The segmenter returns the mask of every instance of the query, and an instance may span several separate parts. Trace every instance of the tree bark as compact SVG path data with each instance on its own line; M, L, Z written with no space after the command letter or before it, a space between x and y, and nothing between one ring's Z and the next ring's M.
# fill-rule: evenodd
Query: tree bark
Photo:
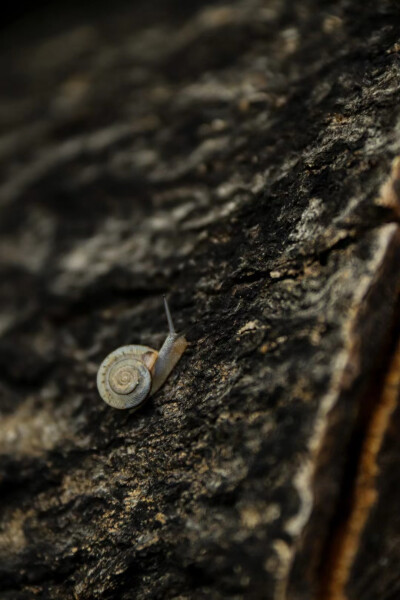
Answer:
M10 27L4 35L1 54L0 139L1 172L0 305L0 600L51 599L140 599L388 600L400 597L399 437L400 348L399 344L400 232L399 8L396 2L248 0L185 3L157 0L152 3L114 3L106 8L48 5ZM190 345L164 387L137 412L113 410L99 399L95 375L103 357L116 348L133 342L159 349L167 330L161 294L167 293L178 330L185 332Z

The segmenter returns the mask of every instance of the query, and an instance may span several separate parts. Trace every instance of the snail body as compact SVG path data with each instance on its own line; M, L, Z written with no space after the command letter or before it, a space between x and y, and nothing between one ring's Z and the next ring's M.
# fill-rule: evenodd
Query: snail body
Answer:
M174 327L166 298L164 296L164 302L169 328L169 333L159 351L143 345L126 345L115 350L104 359L99 368L97 375L97 385L100 396L106 403L115 408L120 409L137 408L150 396L157 392L166 380L187 347L187 342L184 336L176 333Z

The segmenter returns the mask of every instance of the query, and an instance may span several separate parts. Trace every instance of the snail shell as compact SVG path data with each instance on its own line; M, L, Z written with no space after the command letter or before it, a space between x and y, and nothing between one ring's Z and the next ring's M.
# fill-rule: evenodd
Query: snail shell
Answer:
M100 365L97 376L97 385L100 395L105 402L114 408L121 409L134 408L140 406L148 396L156 393L164 383L187 347L187 342L184 336L176 334L166 298L164 296L164 304L169 328L169 332L159 352L149 347L140 345L129 345L120 347L107 356Z
M150 370L157 359L158 352L146 346L134 345L128 345L119 348L108 355L101 364L97 376L97 386L102 399L111 406L118 409L124 409L138 407L146 399L150 392L152 384L152 375Z

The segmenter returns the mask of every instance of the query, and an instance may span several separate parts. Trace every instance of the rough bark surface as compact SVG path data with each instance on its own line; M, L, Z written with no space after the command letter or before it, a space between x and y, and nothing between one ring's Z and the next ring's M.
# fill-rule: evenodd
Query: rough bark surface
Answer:
M0 113L1 201L0 279L0 596L1 600L50 599L169 599L384 600L400 598L399 439L397 318L400 281L399 189L400 119L399 9L397 2L248 0L182 3L154 1L112 5L100 12L47 5L43 14L14 25L2 39ZM98 365L113 348L133 342L158 348L167 331L161 295L167 292L179 330L185 330L191 345L163 389L138 412L112 410L98 398L95 382Z

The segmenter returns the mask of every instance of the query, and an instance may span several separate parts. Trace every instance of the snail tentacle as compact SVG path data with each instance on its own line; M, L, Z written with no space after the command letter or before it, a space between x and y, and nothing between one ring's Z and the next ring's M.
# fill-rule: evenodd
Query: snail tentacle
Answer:
M164 303L169 329L169 333L162 346L158 354L158 357L153 369L153 375L151 391L151 395L155 394L164 383L184 352L187 346L187 342L184 336L176 333L166 297L164 295Z

